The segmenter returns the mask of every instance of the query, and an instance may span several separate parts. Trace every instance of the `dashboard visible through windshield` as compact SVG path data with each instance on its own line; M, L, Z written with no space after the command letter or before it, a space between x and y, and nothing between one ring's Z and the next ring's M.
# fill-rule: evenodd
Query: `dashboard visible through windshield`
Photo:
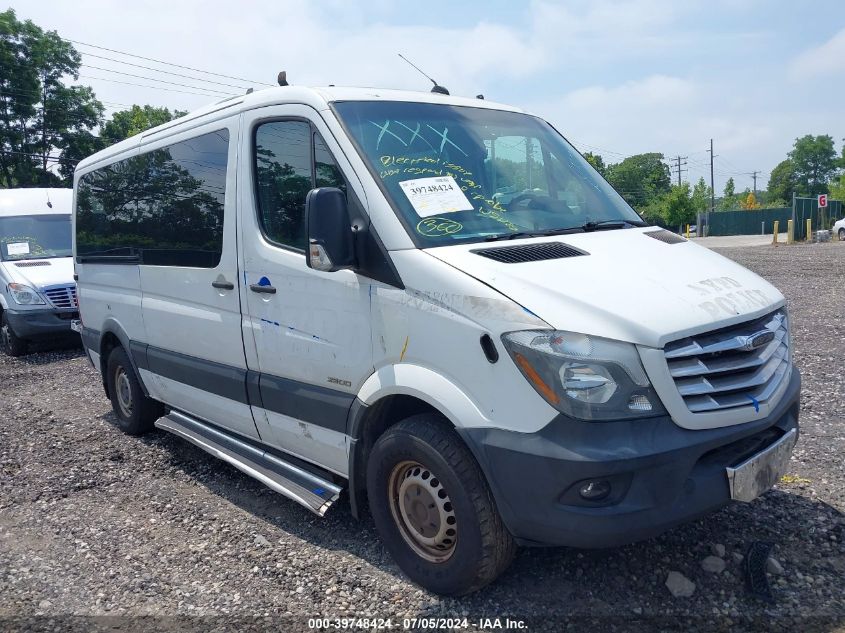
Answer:
M545 121L526 114L482 108L410 102L336 102L333 107L397 213L419 246L430 247L465 241L483 241L578 230L589 230L644 224L641 219L575 149Z

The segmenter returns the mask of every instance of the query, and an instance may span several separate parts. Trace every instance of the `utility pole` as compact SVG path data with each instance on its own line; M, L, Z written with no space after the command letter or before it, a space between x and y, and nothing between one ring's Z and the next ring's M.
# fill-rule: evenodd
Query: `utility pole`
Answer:
M46 176L47 168L47 157L48 151L46 127L47 109L47 78L45 73L42 78L43 87L42 110L42 142L43 146L42 163L43 170L44 172L41 177L42 182L46 185L48 181Z
M711 137L710 142L710 149L708 150L710 154L710 171L711 193L711 201L710 208L706 216L706 230L709 234L709 225L710 213L715 211L715 198L714 175L714 163L713 140Z
M689 171L686 169L682 169L682 160L686 161L687 157L683 157L679 155L673 160L676 162L676 166L678 182L678 186L682 185L681 184L681 177L682 171ZM684 165L688 164L685 161L683 164Z
M756 170L751 173L753 180L753 189L755 200L757 196L757 174L760 172Z

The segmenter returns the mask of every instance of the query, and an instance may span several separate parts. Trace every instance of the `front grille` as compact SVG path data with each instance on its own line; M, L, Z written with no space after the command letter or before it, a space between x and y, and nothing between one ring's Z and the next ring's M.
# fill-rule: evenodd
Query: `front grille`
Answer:
M668 344L664 350L669 371L682 398L692 413L701 413L717 410L748 406L757 408L769 400L787 375L790 363L788 323L785 311L779 310L763 317L731 327L690 337Z
M56 308L63 309L76 309L78 306L75 286L65 286L46 289L44 292L50 301Z
M473 253L504 263L519 263L589 255L586 252L561 242L550 242L472 250Z

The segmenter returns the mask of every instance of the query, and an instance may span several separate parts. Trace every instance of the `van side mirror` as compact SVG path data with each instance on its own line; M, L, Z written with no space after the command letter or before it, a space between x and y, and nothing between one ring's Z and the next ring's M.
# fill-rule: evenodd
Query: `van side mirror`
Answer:
M305 215L305 226L308 243L306 260L308 267L318 270L330 272L354 267L355 262L353 238L353 233L345 194L342 190L332 187L323 187L310 190L306 196Z

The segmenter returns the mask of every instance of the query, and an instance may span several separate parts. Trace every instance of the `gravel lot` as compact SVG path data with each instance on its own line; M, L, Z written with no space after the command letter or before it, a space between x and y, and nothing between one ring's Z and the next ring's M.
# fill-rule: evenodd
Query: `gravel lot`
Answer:
M189 444L160 431L140 439L123 435L113 426L111 409L94 371L77 346L41 351L21 359L0 359L0 629L89 630L194 628L204 630L231 627L236 616L238 628L307 629L307 616L391 617L401 629L402 617L469 617L470 629L477 628L479 617L522 619L528 631L575 628L681 630L712 628L845 631L845 281L845 243L822 244L720 250L773 282L788 296L793 324L795 361L803 374L802 435L786 479L775 490L750 504L735 504L714 515L650 541L612 550L523 549L498 583L466 599L441 599L408 583L384 551L369 520L355 522L342 500L322 520ZM769 576L776 601L769 605L752 598L745 588L739 558L755 539L775 544ZM691 597L674 597L665 584L671 571L680 572L696 586ZM134 616L105 619L68 619L64 616Z

